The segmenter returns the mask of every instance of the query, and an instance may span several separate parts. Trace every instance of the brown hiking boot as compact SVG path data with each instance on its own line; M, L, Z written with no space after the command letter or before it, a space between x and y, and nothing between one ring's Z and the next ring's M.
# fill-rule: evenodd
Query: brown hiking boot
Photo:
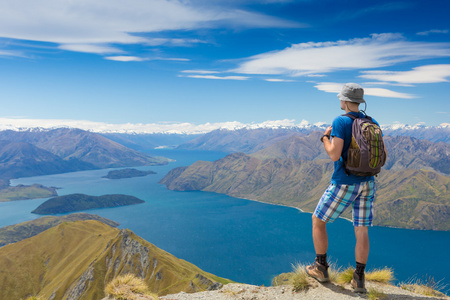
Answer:
M321 264L316 260L314 263L309 266L305 266L307 267L305 269L307 274L322 283L327 282L329 281L328 268L328 266L325 266Z
M361 293L367 293L367 291L365 287L365 278L363 275L360 279L359 275L354 272L353 274L353 278L351 281L351 285L353 286L354 290L354 292Z

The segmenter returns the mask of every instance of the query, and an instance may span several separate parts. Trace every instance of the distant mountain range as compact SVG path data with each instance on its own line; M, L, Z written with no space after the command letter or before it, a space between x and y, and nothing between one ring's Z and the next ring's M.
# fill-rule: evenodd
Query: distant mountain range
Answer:
M102 168L123 167L167 164L168 160L164 158L155 158L131 149L98 134L77 129L61 128L47 131L14 131L10 130L0 131L0 178L6 179L40 175L44 175Z
M178 146L177 149L216 151L220 151L232 153L236 152L253 153L277 142L284 139L301 134L305 136L318 132L320 133L314 135L319 138L323 134L323 130L316 126L304 128L295 127L285 128L266 128L250 129L228 130L221 129L212 131L204 135ZM408 128L391 126L383 129L384 135L393 137L398 136L404 136L413 137L434 142L441 142L450 143L450 126L446 127L418 127Z
M333 164L327 156L319 139L321 132L313 132L308 135L296 133L282 139L274 135L265 141L266 147L252 154L235 153L215 162L207 162L199 161L188 167L175 168L160 181L170 189L179 191L200 190L221 193L236 197L297 207L303 210L311 212L328 184L333 170ZM419 229L450 230L450 222L448 217L450 213L450 145L445 143L436 143L411 137L399 136L395 137L385 136L388 155L386 166L378 178L378 190L375 224L380 225ZM257 139L250 142L236 138L233 147L238 147L241 141L245 149L258 149ZM347 213L346 217L352 217Z
M126 229L119 230L96 220L87 220L74 222L64 222L30 238L0 248L0 264L2 268L0 275L0 299L26 299L33 296L37 299L102 299L105 295L104 291L105 285L117 276L130 273L144 280L151 292L161 295L182 292L192 292L217 289L230 281L210 274L183 260L179 259L137 236L132 232Z

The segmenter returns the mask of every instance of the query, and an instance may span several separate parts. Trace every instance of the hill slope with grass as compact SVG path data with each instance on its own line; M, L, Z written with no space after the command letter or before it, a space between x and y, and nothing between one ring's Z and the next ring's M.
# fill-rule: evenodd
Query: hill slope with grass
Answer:
M109 226L99 221L87 220L60 224L45 231L33 237L0 248L0 299L24 299L33 296L39 299L102 299L105 295L105 285L116 277L130 273L143 279L149 288L150 292L160 295L182 292L195 292L218 288L231 281L214 276L183 260L179 259L144 240L127 229L120 230Z
M84 213L76 213L72 214L59 217L53 216L47 216L43 217L33 220L13 225L7 226L0 228L0 247L9 244L13 243L29 238L38 234L48 229L58 225L65 222L70 222L86 220L96 220L104 223L112 227L116 227L119 226L119 223L96 215Z

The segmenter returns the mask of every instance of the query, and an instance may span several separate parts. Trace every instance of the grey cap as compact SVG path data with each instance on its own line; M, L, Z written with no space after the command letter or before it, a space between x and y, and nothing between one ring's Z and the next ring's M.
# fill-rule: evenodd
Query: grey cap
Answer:
M364 92L363 88L359 85L355 83L348 83L343 86L341 91L337 96L340 100L358 103L365 103L365 101L363 97L364 96Z

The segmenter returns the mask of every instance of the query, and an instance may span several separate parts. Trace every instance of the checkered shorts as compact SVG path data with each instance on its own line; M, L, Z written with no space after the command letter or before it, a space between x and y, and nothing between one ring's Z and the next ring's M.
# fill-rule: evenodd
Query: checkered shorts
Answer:
M323 195L318 204L314 213L316 217L325 222L334 222L345 210L352 203L353 211L353 222L354 226L372 226L373 216L373 204L375 193L375 185L374 181L368 181L357 184L350 185L340 184L330 184L328 188Z

